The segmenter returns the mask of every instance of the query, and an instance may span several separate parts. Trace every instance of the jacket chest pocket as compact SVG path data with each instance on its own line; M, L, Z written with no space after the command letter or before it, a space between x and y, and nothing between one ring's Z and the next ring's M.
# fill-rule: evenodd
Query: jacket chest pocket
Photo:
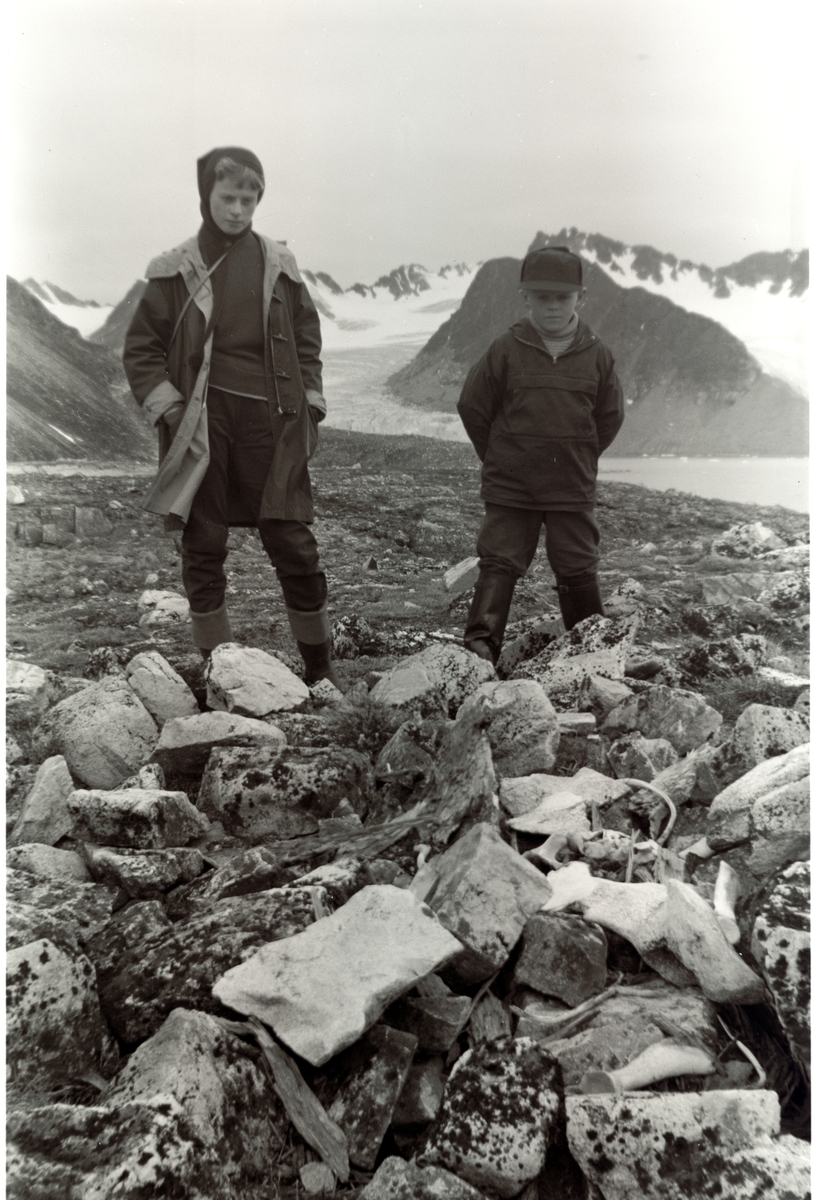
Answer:
M590 439L595 437L594 405L597 392L597 380L588 378L549 374L545 376L522 375L512 376L508 379L508 391L505 407L507 429L532 437Z

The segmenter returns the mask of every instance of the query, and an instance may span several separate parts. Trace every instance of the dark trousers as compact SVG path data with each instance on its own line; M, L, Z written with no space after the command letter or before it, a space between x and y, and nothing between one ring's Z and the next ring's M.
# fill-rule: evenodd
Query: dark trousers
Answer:
M182 539L182 578L192 612L213 613L224 603L226 590L224 566L228 551L230 497L238 495L248 512L258 514L273 455L274 439L267 401L241 397L210 388L207 397L210 463L194 499ZM279 579L287 607L301 612L316 611L324 606L327 594L326 576L321 570L316 540L308 524L292 520L255 519L265 549Z
M548 561L558 581L596 574L599 560L599 531L591 511L537 511L498 505L485 502L485 515L477 541L480 570L508 574L517 579L525 574L536 554L542 523L546 531L546 552Z

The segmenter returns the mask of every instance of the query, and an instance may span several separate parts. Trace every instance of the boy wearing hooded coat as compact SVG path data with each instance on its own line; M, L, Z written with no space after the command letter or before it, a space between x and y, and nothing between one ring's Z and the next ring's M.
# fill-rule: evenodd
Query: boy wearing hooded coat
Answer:
M624 398L610 351L577 315L575 307L584 294L581 259L564 246L531 251L522 264L520 285L531 313L496 340L468 375L458 403L458 412L483 466L481 493L486 514L477 541L480 571L463 639L467 649L494 663L498 660L516 582L524 574L535 556L542 524L546 530L546 553L555 577L561 612L567 630L591 614L604 614L597 577L599 533L593 514L599 454L612 443L624 419Z
M203 222L198 234L148 264L148 284L127 333L123 361L132 392L159 432L160 467L143 507L164 517L166 530L182 530L182 577L190 604L194 641L204 657L232 636L226 601L227 538L230 526L256 526L281 584L291 628L304 659L308 684L327 677L335 684L327 609L327 584L312 531L313 507L308 462L317 445L317 427L327 411L322 394L321 338L318 314L289 249L253 231L251 218L265 188L262 164L249 149L221 146L198 159L197 176Z

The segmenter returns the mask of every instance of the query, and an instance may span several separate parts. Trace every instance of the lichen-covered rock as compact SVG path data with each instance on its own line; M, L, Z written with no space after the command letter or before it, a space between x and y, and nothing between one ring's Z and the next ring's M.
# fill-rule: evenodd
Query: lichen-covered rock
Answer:
M169 917L174 921L202 913L224 899L266 891L288 885L297 872L294 868L281 866L271 846L259 846L235 853L223 866L207 872L189 884L177 887L168 895L166 906Z
M208 1012L218 1011L211 986L223 973L250 956L260 946L298 934L315 921L314 899L309 889L285 891L278 889L249 896L223 900L202 914L176 924L136 943L121 956L116 973L100 991L101 1006L113 1031L127 1044L134 1044L155 1033L174 1007L188 1007Z
M380 1165L375 1175L359 1194L359 1200L484 1200L484 1194L443 1168L430 1165L423 1167L395 1156L386 1158Z
M365 1170L373 1170L382 1141L391 1122L393 1112L407 1077L417 1045L416 1036L379 1024L368 1030L359 1041L332 1060L318 1086L318 1096L324 1097L329 1117L337 1123L347 1137L350 1162Z
M67 807L67 799L74 790L74 784L64 755L49 756L38 768L32 785L23 802L22 808L9 839L9 845L17 845L24 842L35 842L54 845L71 831L73 822Z
M499 778L521 776L550 770L555 761L560 737L557 714L540 684L531 679L483 683L464 703L458 713L458 720L471 720L485 729L490 745L494 767Z
M604 989L606 981L607 940L603 928L585 921L580 917L563 914L538 913L531 916L524 928L520 953L514 972L514 984L528 986L543 994L555 996L573 1007Z
M214 1195L200 1177L198 1166L202 1145L188 1123L180 1106L167 1095L150 1101L127 1104L118 1109L60 1104L9 1113L7 1125L7 1194L10 1200L44 1200L49 1198L82 1196L84 1200L101 1200L114 1196L119 1200L140 1200L147 1195L205 1200Z
M444 733L435 759L433 781L425 796L426 804L434 811L435 827L431 834L432 843L440 847L446 845L455 833L462 834L477 823L499 826L497 784L488 737L478 721L468 720L467 715L452 724Z
M62 850L47 844L28 842L9 849L6 854L6 863L8 868L22 871L48 879L66 879L78 882L89 882L93 879L81 855L74 851Z
M207 690L207 703L211 709L225 711L253 718L259 718L275 712L299 709L309 698L309 687L279 659L258 648L243 647L233 642L218 645L213 651L206 670Z
M66 802L73 818L75 838L102 845L140 849L164 849L168 847L181 846L203 835L209 828L209 820L192 805L185 792L149 791L142 789L107 791L93 789L75 791Z
M608 761L618 778L632 778L651 782L662 771L678 761L678 753L666 738L644 738L640 733L636 732L617 739L608 750Z
M555 833L566 834L578 834L590 832L591 826L586 810L584 799L566 791L548 794L531 809L519 816L511 818L508 822L509 827L513 830L535 836L545 837ZM507 785L516 785L522 781L508 780ZM517 792L512 796L511 803L519 801Z
M498 1197L513 1197L543 1169L547 1150L554 1136L559 1107L560 1072L556 1060L528 1038L506 1038L483 1044L465 1053L456 1063L449 1078L440 1112L428 1131L426 1143L418 1161L420 1165L437 1164L454 1172L463 1180Z
M165 771L186 774L200 773L204 768L211 752L216 746L282 748L286 743L286 737L277 727L255 719L224 712L207 712L195 716L169 719L163 727L152 757Z
M810 1073L811 1048L810 917L810 862L788 866L771 881L767 895L757 912L752 931L751 948L770 990L774 1005L795 1059Z
M5 1016L7 1044L6 1057L9 1088L14 1095L46 1091L83 1072L98 1071L110 1037L101 1016L93 965L84 955L43 938L8 951L7 959Z
M809 744L802 744L784 754L763 761L717 794L707 813L706 837L713 850L720 851L747 841L751 833L751 814L755 804L774 793L774 803L779 803L788 795L795 803L801 789L796 786L809 777L810 763Z
M370 694L373 700L395 707L418 712L424 715L439 712L447 716L453 716L467 697L483 683L495 679L495 672L491 664L457 646L435 644L420 652L402 660L397 667L385 673L375 685Z
M204 869L204 862L200 852L192 848L177 848L150 850L136 850L124 848L111 849L106 847L88 846L86 850L89 864L95 878L99 881L124 890L130 898L139 899L165 892L178 884L193 881Z
M130 685L160 728L171 718L194 715L199 712L198 704L191 690L182 678L158 651L150 651L136 654L127 665L125 675Z
M685 1200L689 1197L716 1197L720 1200L779 1200L804 1197L807 1192L806 1153L798 1154L788 1141L773 1140L779 1131L779 1101L775 1092L745 1090L686 1093L566 1096L567 1134L570 1149L590 1182L601 1190L605 1200L630 1200L637 1195L652 1200ZM788 1164L777 1177L768 1169L776 1154Z
M809 724L801 715L789 709L751 703L736 720L731 738L718 750L712 766L722 785L730 784L766 760L784 755L802 744L809 743Z
M602 676L589 675L584 678L577 697L577 706L579 711L592 713L600 725L612 710L632 696L632 690L623 681L606 679Z
M50 709L37 728L35 740L40 755L62 753L72 774L90 788L114 788L150 758L158 737L158 729L153 719L123 677L109 676L61 701Z
M198 1168L208 1181L207 1196L260 1197L268 1176L270 1159L280 1140L275 1126L281 1124L282 1112L255 1050L222 1029L213 1018L201 1012L179 1008L172 1011L159 1030L137 1048L99 1097L99 1103L115 1111L137 1102L151 1104L168 1096L181 1107L186 1123L200 1144Z
M400 998L385 1011L382 1022L416 1035L420 1052L432 1054L446 1054L462 1030L470 1012L470 997L451 994Z
M209 758L199 792L198 804L202 811L221 823L229 835L257 838L264 836L285 839L317 832L319 819L329 817L345 799L359 815L365 815L374 786L373 772L368 758L357 751L334 746L326 748L288 748L271 750L238 748L215 749Z
M98 883L86 883L69 879L34 876L24 870L8 869L6 879L6 899L34 909L41 920L55 920L59 927L67 927L79 942L85 942L101 929L110 917L119 897L116 889Z
M602 732L612 738L637 730L646 738L666 738L681 755L699 747L716 733L722 723L722 715L708 705L702 697L692 692L660 685L656 685L632 697L610 712L602 728Z
M255 1015L273 1028L278 1037L297 1054L318 1067L358 1039L374 1023L392 1001L462 951L460 942L443 928L431 911L409 892L389 885L374 885L355 894L342 908L284 942L270 942L219 978L212 991L218 1000L239 1012ZM287 896L307 894L307 890L282 892Z
M85 942L85 952L95 967L98 989L100 993L117 972L120 963L133 953L139 944L148 942L156 936L170 929L171 923L160 900L153 900L132 902L112 915L99 930Z
M490 825L478 824L443 854L432 859L421 868L411 884L411 893L431 907L443 924L468 950L451 967L458 980L467 984L483 981L503 966L520 937L526 921L548 901L552 893L546 877L511 848Z
M560 711L575 709L584 679L595 676L621 681L624 677L626 660L631 652L638 626L637 614L616 619L599 616L589 617L551 643L536 657L520 663L512 672L513 679L534 679L539 682L555 707Z
M393 1114L392 1123L394 1127L426 1125L436 1117L442 1102L446 1081L444 1073L444 1059L440 1056L414 1062L408 1073Z

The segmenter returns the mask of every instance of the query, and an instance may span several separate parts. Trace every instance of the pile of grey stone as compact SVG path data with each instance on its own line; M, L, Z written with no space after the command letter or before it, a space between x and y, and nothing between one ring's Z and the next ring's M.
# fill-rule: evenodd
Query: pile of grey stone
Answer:
M9 811L7 864L9 1196L266 1198L275 1177L307 1194L475 1200L479 1197L793 1197L807 1194L809 1146L782 1127L782 1109L809 1081L809 714L806 680L791 679L787 707L749 705L730 729L699 694L679 686L670 661L633 658L639 612L623 595L617 616L591 618L561 637L528 635L507 647L498 670L452 644L434 644L342 696L326 683L311 690L277 657L232 643L216 649L206 669L206 706L157 650L143 650L93 681L61 677L24 662L7 663ZM374 756L337 733L376 711L387 714L393 733ZM774 1033L752 1051L745 1032L758 1011ZM730 648L763 669L762 638Z

